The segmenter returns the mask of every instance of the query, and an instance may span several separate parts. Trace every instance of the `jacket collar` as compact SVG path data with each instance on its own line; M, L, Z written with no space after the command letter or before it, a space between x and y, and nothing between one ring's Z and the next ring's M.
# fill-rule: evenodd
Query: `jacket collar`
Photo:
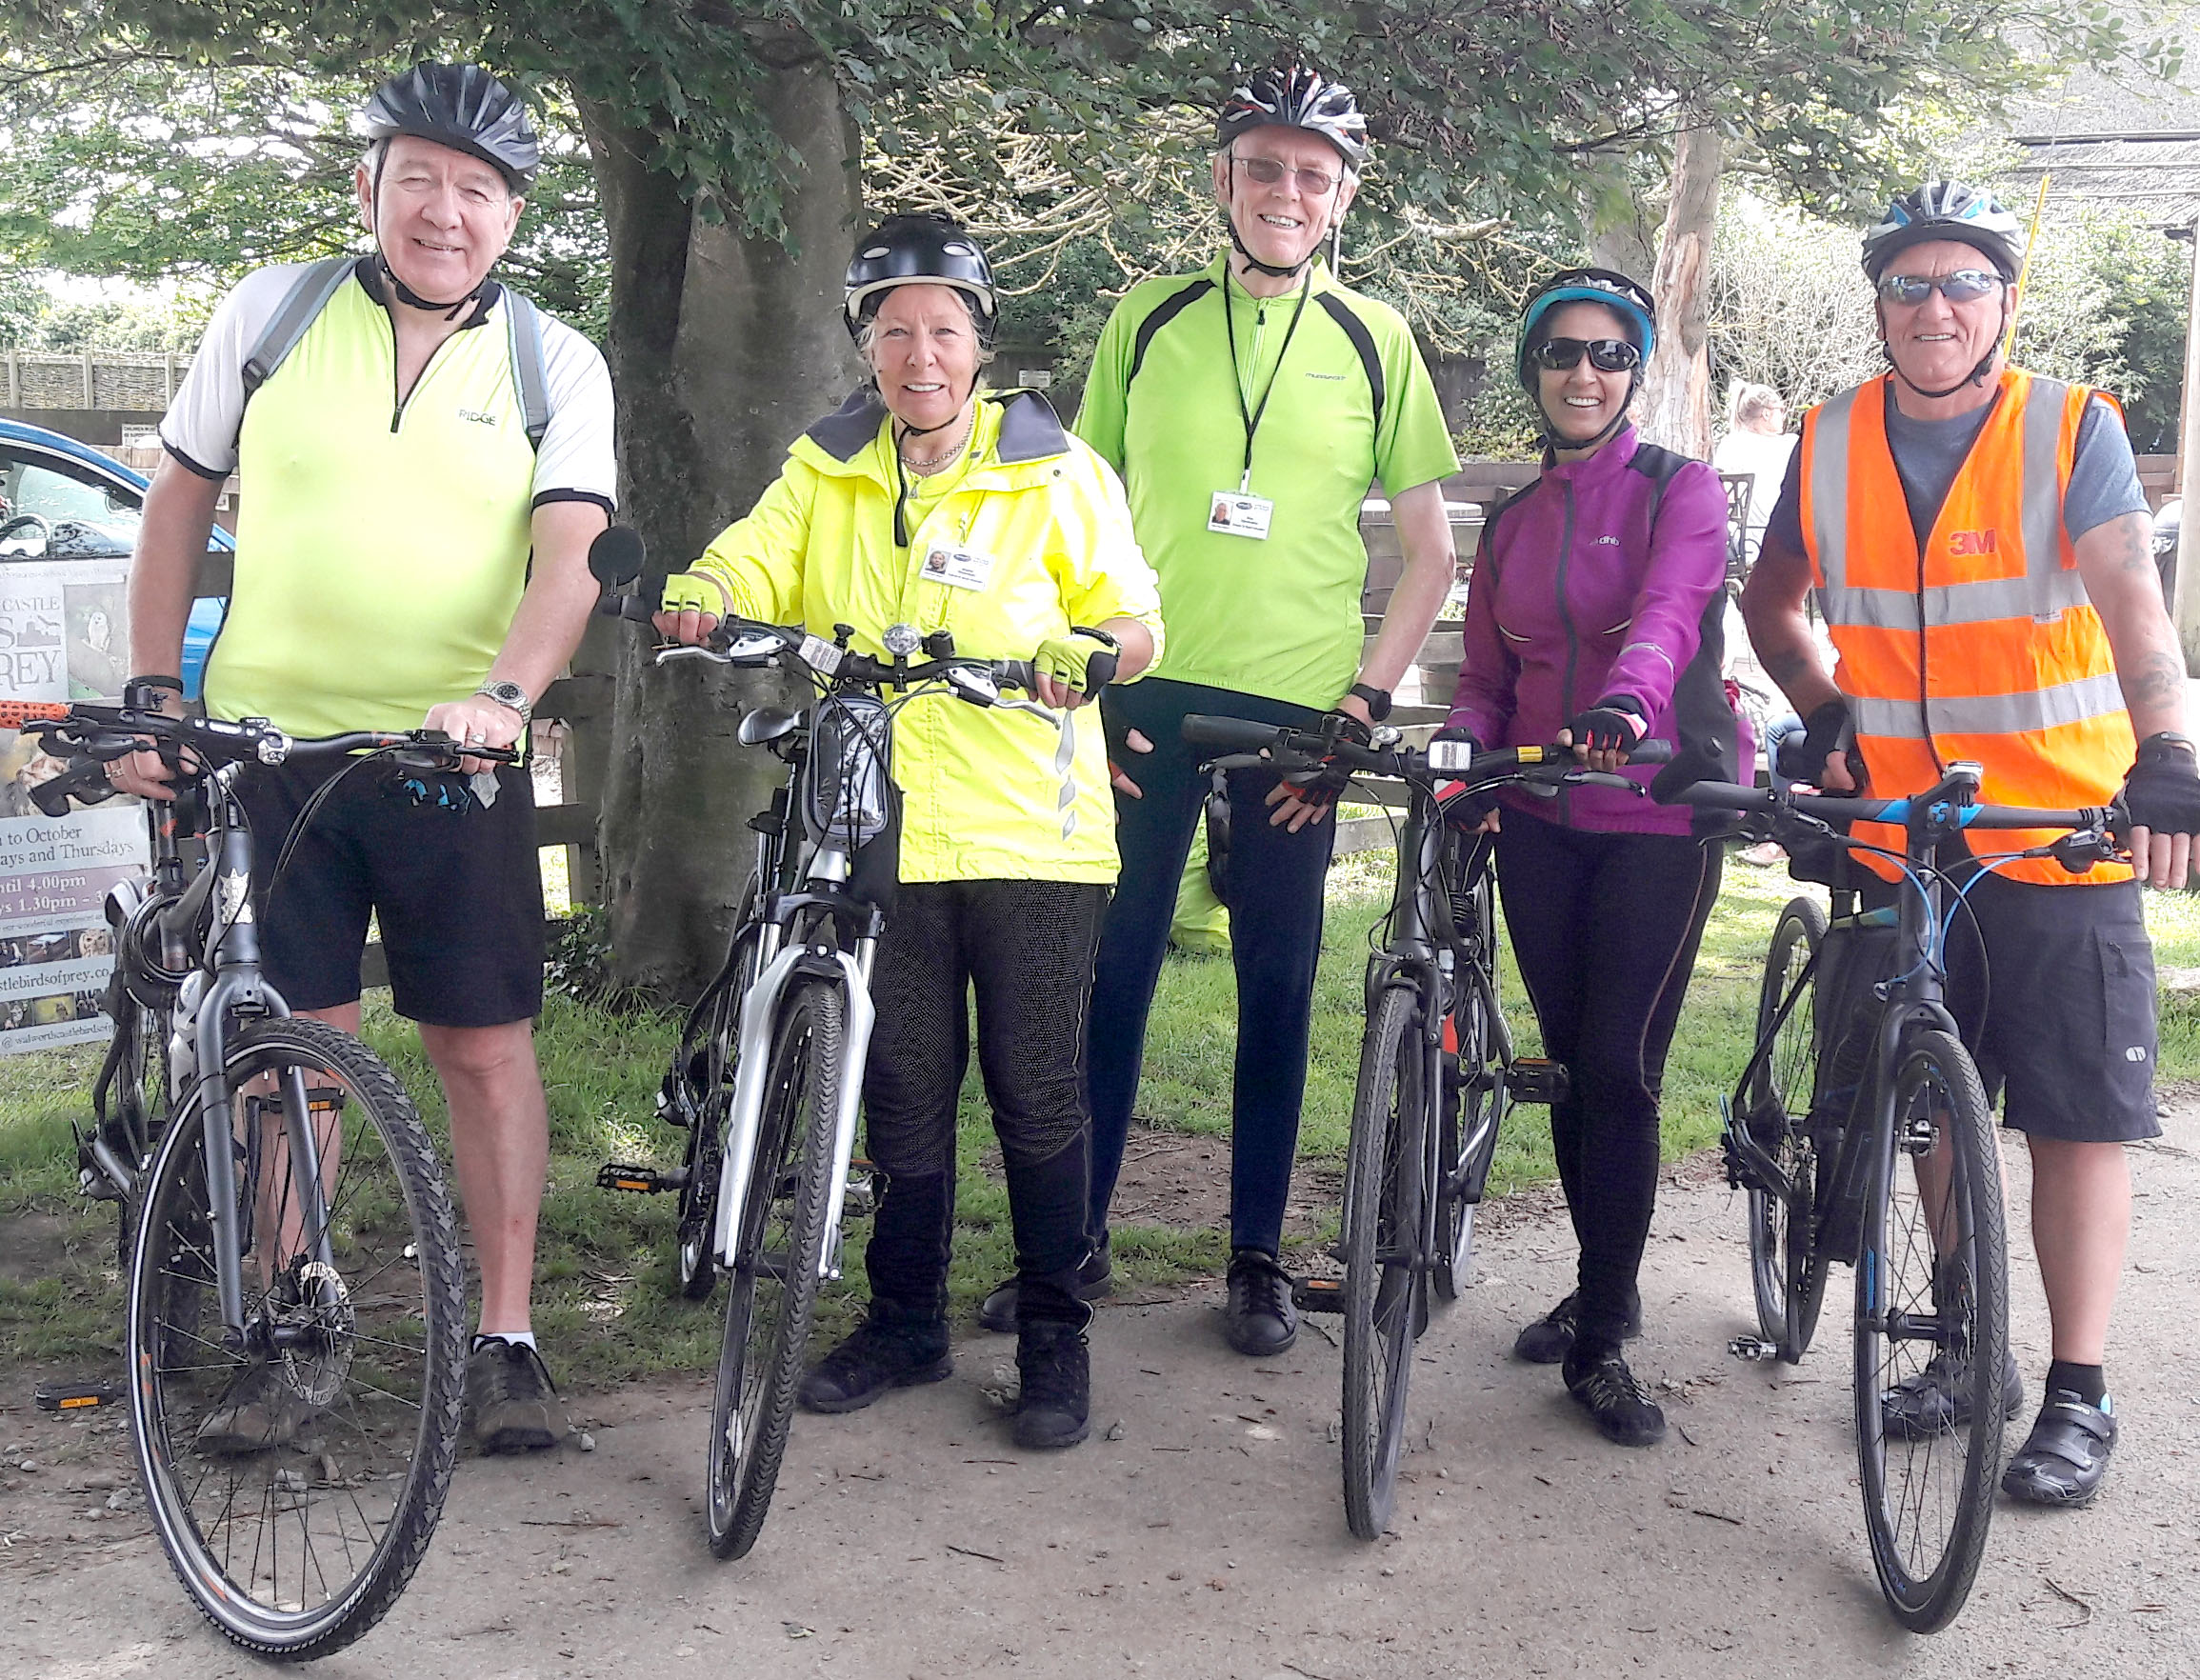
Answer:
M1625 469L1635 453L1640 441L1635 427L1630 421L1589 458L1559 463L1554 451L1547 448L1542 471L1544 477L1569 481L1583 488L1609 483Z
M1046 398L1036 390L1016 390L983 393L979 401L1000 409L998 434L975 469L989 465L1016 466L1067 454L1070 448L1066 430ZM803 437L842 470L870 472L873 464L865 458L879 440L888 412L873 386L858 388L840 407L810 427Z

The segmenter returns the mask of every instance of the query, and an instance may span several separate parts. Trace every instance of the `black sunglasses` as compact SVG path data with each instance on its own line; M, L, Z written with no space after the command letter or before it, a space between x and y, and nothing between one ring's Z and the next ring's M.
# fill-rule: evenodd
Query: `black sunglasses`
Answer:
M1586 352L1593 369L1609 372L1628 370L1639 366L1642 351L1630 341L1610 339L1586 340L1575 338L1550 338L1534 347L1530 353L1532 361L1541 368L1555 370L1568 370L1575 368Z
M1974 301L1997 291L2006 284L2001 274L1990 270L1963 269L1939 276L1886 273L1875 283L1878 295L1885 300L1912 308L1922 304L1937 290L1951 305Z

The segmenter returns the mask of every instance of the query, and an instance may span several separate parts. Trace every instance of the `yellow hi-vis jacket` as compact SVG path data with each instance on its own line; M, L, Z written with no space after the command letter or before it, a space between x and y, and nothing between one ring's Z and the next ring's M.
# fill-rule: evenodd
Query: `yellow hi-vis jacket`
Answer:
M868 388L795 440L782 471L750 514L718 535L692 570L718 582L739 616L804 627L830 639L837 623L853 627L852 649L884 658L883 631L895 624L950 631L958 657L1030 659L1043 641L1122 615L1145 624L1160 647L1163 631L1155 577L1133 536L1124 491L1115 474L1090 448L1066 431L1043 397L1026 390L982 395L965 466L937 498L911 502L908 548L895 545L895 505L901 490L889 415ZM1096 708L1069 714L1070 747L1040 718L938 695L909 705L895 719L893 777L906 797L898 875L905 883L997 878L1113 882L1119 870L1106 747Z
M1920 553L1885 428L1890 374L1833 399L1805 416L1802 438L1800 525L1822 610L1839 658L1835 683L1849 699L1873 795L1894 797L1928 790L1955 760L1980 763L1984 802L2043 810L2107 805L2134 759L2135 742L2106 631L2080 577L2062 514L2081 421L2092 391L2010 369ZM2014 879L2051 884L2129 880L2128 866L2102 864L2077 877L2048 857L2008 864L1999 872ZM2058 830L1980 830L1972 849L1982 856L2050 844ZM1890 824L1856 824L1856 836L1900 851L1904 832ZM1895 879L1892 864L1867 857L1877 873Z

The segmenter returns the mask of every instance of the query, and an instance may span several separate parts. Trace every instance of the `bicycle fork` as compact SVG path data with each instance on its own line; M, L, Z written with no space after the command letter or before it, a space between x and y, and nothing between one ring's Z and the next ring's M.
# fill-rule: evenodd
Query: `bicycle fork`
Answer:
M867 985L874 945L865 940L860 955L834 950L828 959L803 944L783 946L767 963L743 999L734 1091L730 1102L712 1242L719 1266L731 1266L735 1226L746 1202L755 1167L754 1154L761 1122L770 1041L788 982L797 971L832 974L848 1005L837 1107L833 1116L834 1158L824 1219L828 1239L819 1266L821 1279L830 1281L840 1276L840 1224L847 1193L868 1050L876 1014Z

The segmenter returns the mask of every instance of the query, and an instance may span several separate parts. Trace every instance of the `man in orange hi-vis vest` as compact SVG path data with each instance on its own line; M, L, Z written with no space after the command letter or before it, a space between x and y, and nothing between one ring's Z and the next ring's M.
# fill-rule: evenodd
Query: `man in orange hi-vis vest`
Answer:
M2002 355L2020 262L2019 222L1990 195L1960 182L1933 182L1896 200L1862 247L1890 372L1811 410L1741 606L1757 655L1806 719L1808 752L1825 789L1892 796L1926 790L1958 759L1980 763L1986 802L2055 809L2107 804L2122 789L2131 816L2136 877L2159 889L2184 886L2200 818L2200 774L2184 730L2185 666L2151 562L2149 517L2120 411L2110 398L2010 368ZM2032 1229L2053 1330L2044 1409L2002 1481L2012 1497L2049 1505L2087 1504L2099 1490L2119 1427L2104 1375L2106 1334L2130 1228L2130 1188L2122 1146L2159 1134L2152 1090L2156 1039L2153 963L2133 869L2106 863L2077 877L2044 858L1986 871L1967 892L1978 931L1950 939L1948 1001L2010 1128L2025 1133L2033 1167ZM1970 1391L1945 1353L1885 1398L1889 1429L1922 1433L1966 1423ZM1814 650L1804 605L1813 589L1839 662L1830 674ZM2004 1383L2010 1416L2023 1409L2023 1387L2012 1356ZM1900 848L1901 830L1874 826L1870 837ZM2011 850L2052 837L2012 831ZM1955 859L1959 884L1976 871Z

